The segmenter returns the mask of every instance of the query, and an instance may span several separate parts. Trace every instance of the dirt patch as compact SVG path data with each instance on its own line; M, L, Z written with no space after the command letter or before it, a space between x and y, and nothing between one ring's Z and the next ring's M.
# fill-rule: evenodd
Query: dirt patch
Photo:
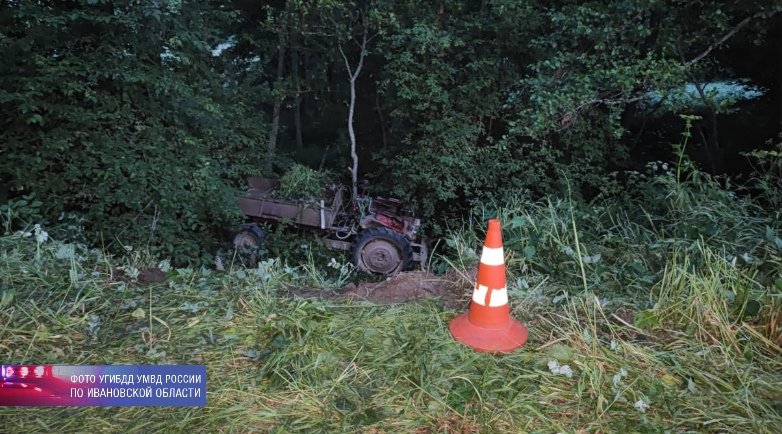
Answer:
M415 272L400 273L381 282L374 283L364 282L348 285L342 288L341 297L351 297L355 299L366 300L381 304L397 304L429 298L441 299L447 306L458 304L458 295L453 289L452 283L436 275L422 271L413 271Z
M138 276L134 279L127 275L127 274L122 268L115 268L113 271L113 281L117 282L132 283L142 287L147 287L151 285L158 285L164 283L166 280L166 274L160 269L156 267L144 267L139 270Z
M156 285L164 283L166 280L166 274L160 269L156 267L145 267L140 270L139 275L137 279L139 286L146 287L152 285Z
M294 291L294 295L305 298L316 297L323 297L330 300L348 299L359 300L364 300L380 304L389 305L420 301L424 299L436 299L441 301L445 307L456 309L464 309L468 307L474 283L469 283L471 270L464 274L453 272L440 276L424 271L411 271L397 274L388 278L381 282L362 282L346 284L337 294L327 294L321 291Z

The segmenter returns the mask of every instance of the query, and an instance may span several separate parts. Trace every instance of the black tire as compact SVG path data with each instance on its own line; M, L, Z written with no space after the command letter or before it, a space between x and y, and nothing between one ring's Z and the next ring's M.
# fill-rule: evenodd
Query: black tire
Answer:
M412 248L407 240L400 234L384 227L374 227L361 232L357 236L353 245L351 256L352 263L362 271L373 274L392 275L410 268L412 263L413 255Z
M251 267L255 267L258 261L258 257L263 247L264 239L264 232L256 225L244 225L241 230L234 235L232 242L236 252L243 264Z

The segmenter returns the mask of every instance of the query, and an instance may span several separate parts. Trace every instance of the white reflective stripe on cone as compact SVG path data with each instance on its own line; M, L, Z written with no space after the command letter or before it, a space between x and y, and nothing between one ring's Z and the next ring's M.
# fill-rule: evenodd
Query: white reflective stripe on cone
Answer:
M484 246L481 257L481 263L486 265L493 266L504 265L504 254L503 247L497 248L490 248Z
M508 304L508 299L507 290L505 287L493 290L491 294L491 298L489 302L489 307L499 307ZM483 285L478 285L473 294L473 302L485 307L485 300L488 289L489 288Z

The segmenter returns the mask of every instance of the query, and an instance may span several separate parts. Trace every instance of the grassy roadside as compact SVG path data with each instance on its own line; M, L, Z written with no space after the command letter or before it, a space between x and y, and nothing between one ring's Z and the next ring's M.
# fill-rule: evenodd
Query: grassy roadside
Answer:
M445 240L446 250L433 265L465 276L464 287L471 288L470 273L480 251L483 220L496 217L502 219L512 314L529 328L530 340L523 349L503 356L476 353L452 339L446 326L459 313L436 300L392 306L337 300L291 298L284 289L330 285L312 262L295 268L270 259L251 270L228 267L228 271L173 269L167 263L135 253L125 258L107 258L101 252L21 233L0 236L0 360L10 364L205 364L209 370L206 408L97 407L65 408L0 408L0 422L6 432L216 432L517 433L632 433L685 432L782 433L782 218L778 209L764 210L748 197L733 194L708 177L666 172L616 201L578 207L568 201L520 202L482 211L476 224L454 232ZM165 271L166 277L144 286L144 266Z
M51 241L40 245L30 238L0 237L2 299L0 313L0 354L5 363L78 364L204 364L208 366L208 405L204 408L0 408L0 418L8 432L677 432L778 432L782 424L782 363L777 335L779 305L764 304L763 312L741 321L725 292L748 286L754 300L760 296L755 267L737 268L702 244L695 253L673 257L642 296L619 294L612 299L591 286L595 264L585 264L587 289L562 296L561 279L528 272L535 257L544 260L543 247L526 263L509 252L509 272L517 279L511 287L513 315L529 327L531 338L525 349L503 356L476 353L451 339L446 325L457 313L434 301L389 307L358 303L286 298L277 291L284 284L295 284L305 276L270 260L258 269L218 273L205 270L170 270L164 284L141 287L132 281L117 281L115 263L98 253ZM578 286L582 269L575 262L562 266L574 272ZM692 256L706 259L707 267L694 267ZM124 264L124 273L135 276L134 264ZM542 214L528 214L530 222L540 221Z

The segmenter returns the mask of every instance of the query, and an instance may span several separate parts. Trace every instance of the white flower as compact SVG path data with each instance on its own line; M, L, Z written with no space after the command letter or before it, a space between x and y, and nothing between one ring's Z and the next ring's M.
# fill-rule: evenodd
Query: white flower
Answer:
M564 365L559 368L559 373L566 376L568 378L572 378L573 374L573 372L569 365Z
M48 233L41 228L40 224L36 224L34 227L34 231L36 238L37 244L41 244L47 241L48 239Z
M569 365L560 366L556 360L552 360L548 362L548 368L552 374L559 374L564 375L568 378L572 378L573 372Z
M635 402L634 407L640 411L643 412L645 412L648 407L649 409L649 404L644 401L641 399L639 399L639 400Z
M593 256L582 256L582 258L583 262L588 264L597 263L600 261L602 254L598 253Z
M613 378L613 382L614 386L618 387L624 377L627 377L628 373L627 372L624 368L620 368L620 369L619 373L614 375Z

